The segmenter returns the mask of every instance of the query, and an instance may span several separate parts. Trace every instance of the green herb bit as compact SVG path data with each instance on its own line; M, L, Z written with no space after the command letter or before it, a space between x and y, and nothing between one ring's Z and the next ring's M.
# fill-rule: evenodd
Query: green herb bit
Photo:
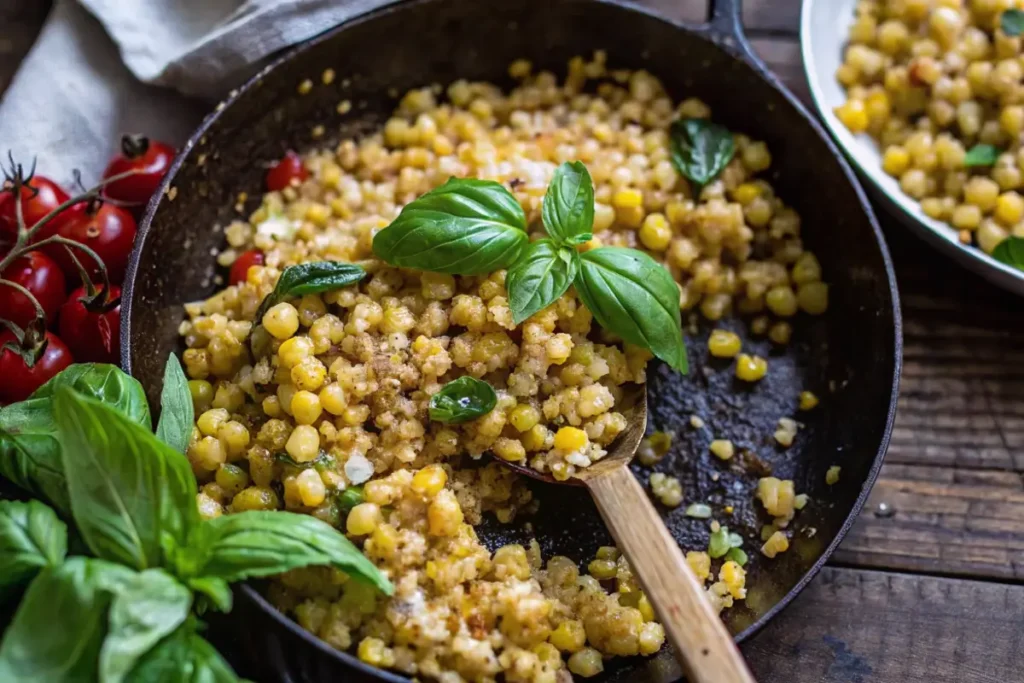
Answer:
M701 503L693 503L686 508L685 513L688 517L699 519L709 519L712 515L712 509L708 505Z
M997 245L991 254L993 258L1005 264L1018 269L1024 271L1024 237L1013 236L1009 236Z
M747 553L739 547L732 547L726 554L726 560L734 561L741 566L745 566L749 560Z
M299 469L305 469L314 468L318 471L322 471L326 469L334 469L336 462L335 458L327 452L321 451L314 460L303 462L299 462L286 453L282 452L275 455L276 460L287 466Z
M977 167L989 167L995 164L1000 153L1000 150L994 146L989 144L977 144L967 151L963 163L966 168Z
M467 375L448 383L438 392L431 397L429 408L430 419L447 424L457 424L476 419L492 411L497 404L497 396L493 387L486 382Z
M348 487L343 491L337 494L336 501L338 507L341 512L347 513L353 508L364 501L364 495L362 486L357 485Z
M735 147L732 135L728 129L704 119L686 119L673 122L670 132L670 145L671 161L679 173L695 184L697 193L716 178L734 156Z
M1017 9L1008 9L1001 14L1000 23L1000 29L1007 37L1014 37L1020 35L1024 30L1024 11Z

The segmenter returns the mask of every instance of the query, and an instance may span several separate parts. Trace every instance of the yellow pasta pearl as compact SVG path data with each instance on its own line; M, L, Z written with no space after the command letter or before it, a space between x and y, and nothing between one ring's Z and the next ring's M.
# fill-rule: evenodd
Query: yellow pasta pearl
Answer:
M735 356L741 349L742 344L738 335L730 331L719 329L714 329L711 334L708 343L708 350L712 356L720 358L730 358Z
M565 426L559 429L554 438L554 444L555 448L565 451L576 451L585 447L588 442L588 437L584 431L575 427Z
M434 464L423 468L413 476L411 486L412 490L427 497L432 497L442 490L447 482L447 475L444 469L439 465Z
M747 354L740 354L737 359L735 374L737 378L749 382L755 382L760 380L766 375L767 369L767 361L759 356L751 356Z
M285 340L295 334L299 326L298 313L294 306L289 303L284 302L271 307L264 315L261 321L267 332L277 339Z
M317 456L319 452L320 439L318 431L314 427L307 425L299 425L293 430L286 443L285 448L286 452L294 459L299 462L308 462L314 460Z
M297 391L293 397L291 403L291 412L298 424L303 425L310 425L316 421L320 416L322 412L321 402L318 396L308 391Z
M346 520L346 529L349 534L358 536L365 535L372 533L382 521L382 517L380 507L373 503L361 503L352 508Z

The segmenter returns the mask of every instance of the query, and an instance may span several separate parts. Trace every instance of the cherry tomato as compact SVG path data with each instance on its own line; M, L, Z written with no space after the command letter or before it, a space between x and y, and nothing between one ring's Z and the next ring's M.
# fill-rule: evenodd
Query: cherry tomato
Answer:
M42 176L34 176L28 185L22 187L21 192L23 217L26 227L30 228L50 212L69 199L67 192L54 182ZM0 195L0 240L12 243L17 236L16 202L13 189L8 187ZM57 233L62 222L82 209L76 206L67 209L57 218L49 222L36 237L35 242Z
M4 378L0 385L0 402L10 403L25 400L39 387L73 362L71 353L58 336L46 332L47 346L43 354L30 369L26 366L22 357L14 351L5 347L0 353L0 377ZM0 347L9 342L15 342L16 338L12 332L6 330L0 334Z
M62 339L66 340L77 362L94 362L117 363L119 352L120 303L108 311L89 311L81 300L86 294L86 290L84 286L75 289L60 310L59 332ZM110 300L119 299L121 294L121 288L113 284L110 289ZM102 284L97 288L102 290Z
M94 205L60 224L60 236L88 246L96 253L106 266L111 283L121 283L136 235L136 222L128 211L109 203L102 203L98 207ZM53 245L48 250L50 254L62 267L69 278L77 276L77 269L67 253L67 246ZM99 268L91 258L79 249L74 253L95 282L99 273Z
M302 183L308 176L308 172L305 168L301 159L294 151L288 150L284 157L268 170L266 177L266 183L269 191L280 191L292 185L293 181Z
M140 135L124 135L121 141L121 153L110 161L103 175L104 179L130 171L136 171L135 174L113 182L104 187L103 195L117 201L137 205L145 205L156 190L177 154L172 146Z
M252 249L244 252L237 257L235 262L231 266L229 278L229 284L234 285L245 282L249 268L254 265L264 265L264 256L262 252L256 249Z
M66 290L65 276L56 262L40 251L31 251L17 259L3 271L2 278L13 282L25 288L35 297L46 313L47 326L52 325L58 310L64 301ZM36 316L36 309L28 297L11 287L0 285L0 318L11 321L24 329Z

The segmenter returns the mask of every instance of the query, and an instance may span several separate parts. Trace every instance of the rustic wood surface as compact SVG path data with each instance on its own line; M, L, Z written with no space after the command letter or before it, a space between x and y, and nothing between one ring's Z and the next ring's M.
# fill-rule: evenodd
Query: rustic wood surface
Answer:
M898 417L886 464L868 506L832 563L783 614L742 648L760 683L1004 683L1024 680L1024 340L1024 302L991 286L937 254L882 215L882 221L896 265L904 312L905 358ZM759 54L799 97L808 98L796 41L800 0L747 0L744 10L745 25ZM39 0L0 0L0 93L4 89L44 15L46 2ZM707 11L704 0L637 0L641 4L675 19L699 22Z

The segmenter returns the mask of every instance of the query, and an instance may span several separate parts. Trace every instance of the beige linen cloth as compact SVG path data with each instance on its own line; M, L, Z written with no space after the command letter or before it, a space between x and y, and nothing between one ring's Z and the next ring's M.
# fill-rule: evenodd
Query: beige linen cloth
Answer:
M122 133L137 131L179 146L216 101L273 54L316 35L352 17L391 1L383 0L57 0L39 37L0 102L0 151L5 159L8 149L24 164L37 157L39 172L65 184L71 181L73 169L79 169L86 184L98 180ZM2 0L17 3L38 0Z

